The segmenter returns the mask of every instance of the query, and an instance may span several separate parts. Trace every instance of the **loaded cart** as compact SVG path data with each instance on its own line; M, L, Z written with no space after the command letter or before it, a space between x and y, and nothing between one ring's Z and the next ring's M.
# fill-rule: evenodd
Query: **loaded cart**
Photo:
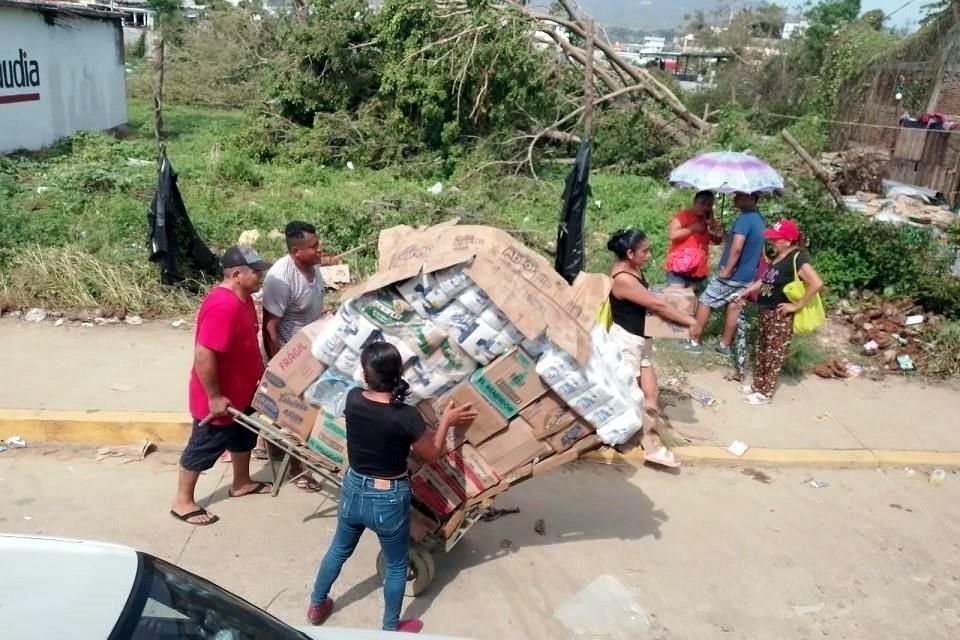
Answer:
M489 227L446 224L424 229L397 226L380 234L378 272L365 282L345 292L337 313L305 327L270 361L253 404L259 416L238 416L238 422L262 435L285 454L279 470L274 469L277 487L293 457L314 473L338 485L347 463L345 424L342 418L347 391L363 384L359 352L373 340L395 344L404 361L404 377L412 390L408 402L417 406L429 426L434 429L445 405L470 403L479 414L470 425L450 430L444 455L427 465L412 453L408 462L413 495L410 596L422 592L433 578L432 552L451 549L503 491L565 464L598 447L626 443L641 427L642 394L619 348L596 322L597 312L609 293L609 277L584 273L570 286L545 259L501 231Z

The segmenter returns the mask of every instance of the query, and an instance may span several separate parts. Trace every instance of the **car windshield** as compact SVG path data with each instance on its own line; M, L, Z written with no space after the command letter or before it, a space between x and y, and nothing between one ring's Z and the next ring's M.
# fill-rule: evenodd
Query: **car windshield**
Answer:
M109 640L257 640L266 639L289 640L310 640L307 636L240 598L211 583L184 570L146 554L140 554L141 568L128 604Z

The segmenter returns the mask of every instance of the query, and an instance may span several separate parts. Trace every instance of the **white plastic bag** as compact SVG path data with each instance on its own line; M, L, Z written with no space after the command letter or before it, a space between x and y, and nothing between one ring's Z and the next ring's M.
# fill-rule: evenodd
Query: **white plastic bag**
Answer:
M477 319L476 315L470 312L464 305L455 300L438 311L431 314L431 319L439 326L446 329L455 329L458 331L463 331L468 330Z
M340 320L338 317L338 321L327 323L322 330L313 341L311 347L311 352L314 358L328 366L332 365L340 353L345 348L345 344L339 332Z
M608 420L601 425L596 427L597 434L603 443L609 446L614 446L623 444L629 441L642 428L642 422L639 414L636 411L630 410Z
M304 399L312 405L321 407L325 411L336 416L343 416L347 394L355 385L352 374L348 377L338 373L334 370L327 370L312 384L304 391Z
M462 291L457 297L458 301L474 314L478 316L483 312L485 308L491 304L489 296L476 284L471 284Z

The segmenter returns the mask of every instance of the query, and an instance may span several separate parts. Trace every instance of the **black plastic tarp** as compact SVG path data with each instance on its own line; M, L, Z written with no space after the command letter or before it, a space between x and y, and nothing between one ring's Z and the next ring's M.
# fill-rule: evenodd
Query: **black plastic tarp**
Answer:
M204 276L219 277L222 272L218 257L212 252L198 235L189 218L177 184L177 176L164 151L161 156L161 163L157 190L154 195L147 215L149 227L147 246L149 250L149 260L160 265L162 284L169 285L188 283Z
M580 146L573 167L566 179L557 237L556 250L555 270L571 284L585 266L584 231L587 204L591 194L589 179L592 145L590 140L584 140Z

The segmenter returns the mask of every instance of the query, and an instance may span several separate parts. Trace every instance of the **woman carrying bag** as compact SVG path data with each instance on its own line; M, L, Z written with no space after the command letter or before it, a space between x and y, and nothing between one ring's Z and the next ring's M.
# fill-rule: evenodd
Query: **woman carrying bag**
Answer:
M708 253L710 244L719 244L723 239L723 233L713 216L714 194L709 191L700 191L695 196L691 207L677 212L668 224L668 237L671 242L666 259L666 280L668 284L679 285L689 288L700 288L709 273Z
M759 311L759 336L757 345L753 384L743 388L746 403L756 406L770 404L782 367L789 352L793 335L813 332L823 323L825 316L819 294L823 281L810 262L806 253L800 248L801 236L797 223L785 218L766 230L765 236L776 253L763 276L746 289L736 301L741 305L751 293L756 292Z

